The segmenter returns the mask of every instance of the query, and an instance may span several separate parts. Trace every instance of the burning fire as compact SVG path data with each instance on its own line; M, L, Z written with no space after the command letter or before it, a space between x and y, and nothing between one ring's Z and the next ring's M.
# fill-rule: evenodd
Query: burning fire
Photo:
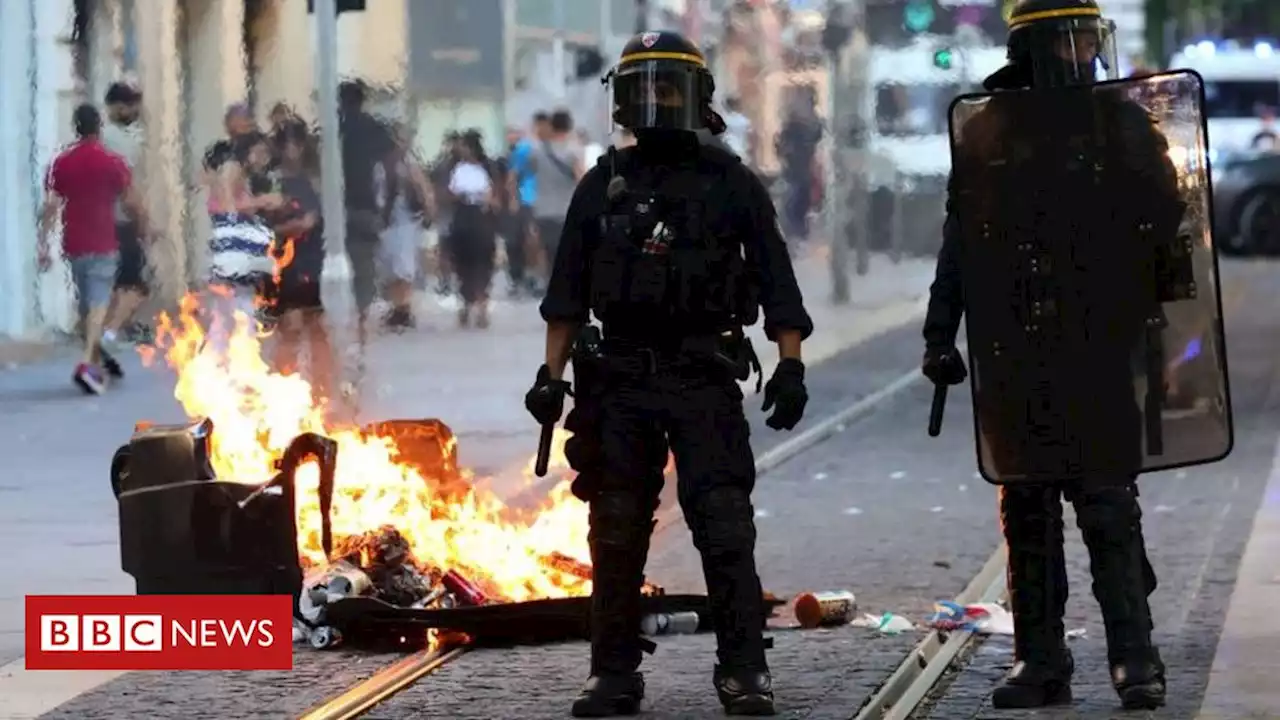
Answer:
M274 372L264 360L255 322L240 314L224 352L205 346L195 298L187 297L177 318L160 317L156 344L178 376L174 394L190 418L210 418L215 429L211 437L212 464L219 480L258 485L270 479L288 444L300 434L311 432L328 436L338 443L334 500L331 513L334 542L392 525L407 539L417 562L436 568L456 570L483 587L489 597L514 601L590 594L590 581L546 562L555 553L588 563L586 506L571 495L568 478L561 481L538 510L517 514L490 492L471 487L462 498L442 496L439 478L427 477L402 460L392 439L367 435L355 427L329 427L306 379ZM299 545L305 562L323 566L318 495L319 467L310 461L297 474ZM568 467L562 451L569 434L558 431L550 465L564 476Z

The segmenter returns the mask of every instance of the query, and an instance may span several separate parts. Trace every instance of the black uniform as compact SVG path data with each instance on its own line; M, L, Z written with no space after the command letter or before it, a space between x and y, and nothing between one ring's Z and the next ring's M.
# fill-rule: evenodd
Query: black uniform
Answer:
M1109 473L1088 473L1048 483L1019 482L1000 487L1000 518L1009 549L1009 594L1015 625L1016 666L992 698L996 707L1030 707L1069 701L1073 661L1064 641L1063 618L1068 589L1064 552L1062 498L1072 501L1091 562L1093 587L1105 624L1113 682L1126 708L1158 707L1164 700L1164 669L1151 639L1152 621L1147 597L1157 585L1145 552L1135 478L1140 464L1142 422L1133 396L1131 342L1153 310L1140 297L1145 249L1122 226L1126 207L1178 203L1177 177L1167 157L1168 144L1143 108L1127 101L1090 105L1085 92L1044 95L1034 117L1025 117L1026 102L1015 119L998 92L981 112L965 124L949 194L948 215L924 328L926 375L936 382L956 385L966 374L954 344L966 303L1009 303L1010 287L987 282L983 272L1005 279L1002 271L969 264L966 243L980 242L982 229L962 227L955 210L962 194L983 194L992 214L984 227L1034 227L1050 263L1094 263L1087 276L1106 287L1108 312L1085 317L1060 318L1064 327L1093 338L1087 353L1053 358L999 357L1000 344L970 337L986 386L975 409L995 468L1020 468L1027 452L1040 452L1048 444L1027 436L1026 426L1052 427L1056 420L1089 432L1090 422L1099 430L1083 440L1098 463L1117 469ZM1071 147L1096 147L1095 127L1107 128L1102 166L1109 169L1104 184L1128 187L1130 194L1111 198L1106 206L1074 204L1072 198L1097 197L1091 168L1079 167ZM970 172L963 149L996 142L1014 150L1006 154L1029 159L1021 166L1041 169L1034 174ZM1097 398L1072 407L1090 418L1012 418L1030 406L1022 394L1048 391ZM988 91L1036 87L1036 71L1016 61L987 80ZM960 188L956 177L1003 177L1005 187ZM1021 3L1014 15L1060 9L1048 0ZM1098 19L1096 5L1072 3L1082 17ZM1067 371L1062 362L1087 362L1092 372ZM1064 387L1081 375L1090 377L1091 387ZM1084 238L1112 239L1091 249ZM1053 233L1075 233L1054 244ZM1079 135L1079 143L1060 140ZM1027 283L1015 275L1008 282ZM1132 173L1135 168L1160 171Z
M576 402L564 426L576 434L565 451L579 475L574 490L590 504L590 542L594 571L591 680L573 710L578 716L634 713L644 689L636 671L647 643L640 638L640 588L669 448L675 454L679 502L702 558L718 647L715 683L726 709L732 714L774 714L765 653L765 607L754 558L756 533L751 499L756 473L738 380L748 378L755 356L740 329L755 322L762 307L767 336L790 330L805 338L813 331L769 195L758 180L734 155L700 144L695 133L666 129L636 129L638 146L610 153L583 178L572 200L541 312L548 323L586 324L592 312L604 325L595 386L583 393L581 360L575 357ZM766 390L766 410L772 397L784 416L771 426L789 430L800 418L805 401L802 364L784 360Z

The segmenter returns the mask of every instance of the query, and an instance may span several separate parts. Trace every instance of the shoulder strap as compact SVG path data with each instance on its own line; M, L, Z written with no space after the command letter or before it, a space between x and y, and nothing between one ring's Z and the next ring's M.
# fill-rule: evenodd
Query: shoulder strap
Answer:
M542 143L544 153L555 167L570 180L576 180L576 175L573 169L566 164L560 157L556 155L549 141L543 140Z

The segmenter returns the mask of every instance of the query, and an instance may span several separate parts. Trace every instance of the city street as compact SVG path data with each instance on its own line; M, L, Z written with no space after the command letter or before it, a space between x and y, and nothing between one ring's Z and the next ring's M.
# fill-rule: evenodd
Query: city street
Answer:
M159 368L143 368L136 358L128 359L127 378L103 397L84 397L68 380L71 355L63 350L56 360L0 372L0 426L11 438L9 455L14 479L0 485L0 542L25 549L8 566L18 580L0 593L0 668L22 656L22 604L24 595L75 592L112 594L133 592L133 580L121 572L115 502L108 483L108 461L115 449L127 440L135 421L175 422L184 416L173 396L174 374ZM380 335L371 344L360 416L365 421L402 417L441 417L458 435L460 462L501 497L540 496L545 487L530 487L523 471L536 446L537 434L520 404L543 353L544 334L533 301L498 301L489 332L457 331L452 310L430 294L420 299L424 314L419 330L402 335ZM797 262L797 274L811 296L810 303L818 328L806 349L809 361L815 364L888 328L915 323L933 269L927 260L903 260L899 265L877 256L871 276L856 279L851 304L836 308L824 296L830 274L820 253ZM757 328L753 332L768 374L777 358ZM887 379L867 375L865 385L872 390ZM894 358L884 372L901 374L902 363Z
M954 597L979 570L1000 542L993 489L975 474L967 387L953 393L941 438L927 439L924 430L932 389L917 382L887 397L832 436L760 477L755 493L761 575L767 590L784 597L806 590L852 590L863 613L894 612L917 622L929 614L935 601ZM1170 706L1152 717L1189 718L1201 707L1239 564L1275 458L1276 356L1280 280L1269 263L1229 263L1224 269L1236 418L1236 452L1224 463L1146 476L1142 484L1148 544L1161 584L1153 599L1158 637L1169 669ZM299 650L292 673L134 673L74 699L47 718L190 717L193 711L220 717L293 717L375 671L393 657ZM577 643L558 646L472 651L373 710L371 718L561 718L586 673L587 647ZM782 715L793 718L849 718L898 665L923 634L884 635L858 626L816 631L792 630L789 615L776 618L775 648L770 655ZM811 424L894 382L919 362L918 326L911 322L834 356L809 372ZM710 635L659 637L659 651L646 661L650 718L716 717L720 711L709 682L714 649ZM1086 633L1071 643L1078 665L1075 706L1036 717L1110 718L1118 709L1105 675L1105 648L1084 554L1068 510L1068 553L1074 583L1067 628ZM985 642L917 714L919 718L1025 718L991 711L988 693L1011 662L1009 638L995 637ZM701 569L670 497L646 574L671 591L702 591ZM786 438L764 427L754 402L750 403L758 456Z

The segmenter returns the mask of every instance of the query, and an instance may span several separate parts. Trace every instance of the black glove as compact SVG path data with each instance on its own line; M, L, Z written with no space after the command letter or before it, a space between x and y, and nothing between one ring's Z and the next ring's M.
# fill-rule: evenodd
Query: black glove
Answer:
M570 384L564 381L551 379L548 366L544 364L539 368L534 385L525 396L525 406L528 411L541 426L557 422L563 413L565 396L569 393Z
M949 347L931 347L926 349L922 362L922 373L932 382L936 385L959 385L967 378L967 372L965 364L959 352L953 345Z
M792 430L802 418L808 399L807 391L804 382L805 367L801 361L793 359L782 359L778 365L773 375L764 388L764 396L763 411L767 413L772 408L776 408L766 421L767 426L776 430Z

